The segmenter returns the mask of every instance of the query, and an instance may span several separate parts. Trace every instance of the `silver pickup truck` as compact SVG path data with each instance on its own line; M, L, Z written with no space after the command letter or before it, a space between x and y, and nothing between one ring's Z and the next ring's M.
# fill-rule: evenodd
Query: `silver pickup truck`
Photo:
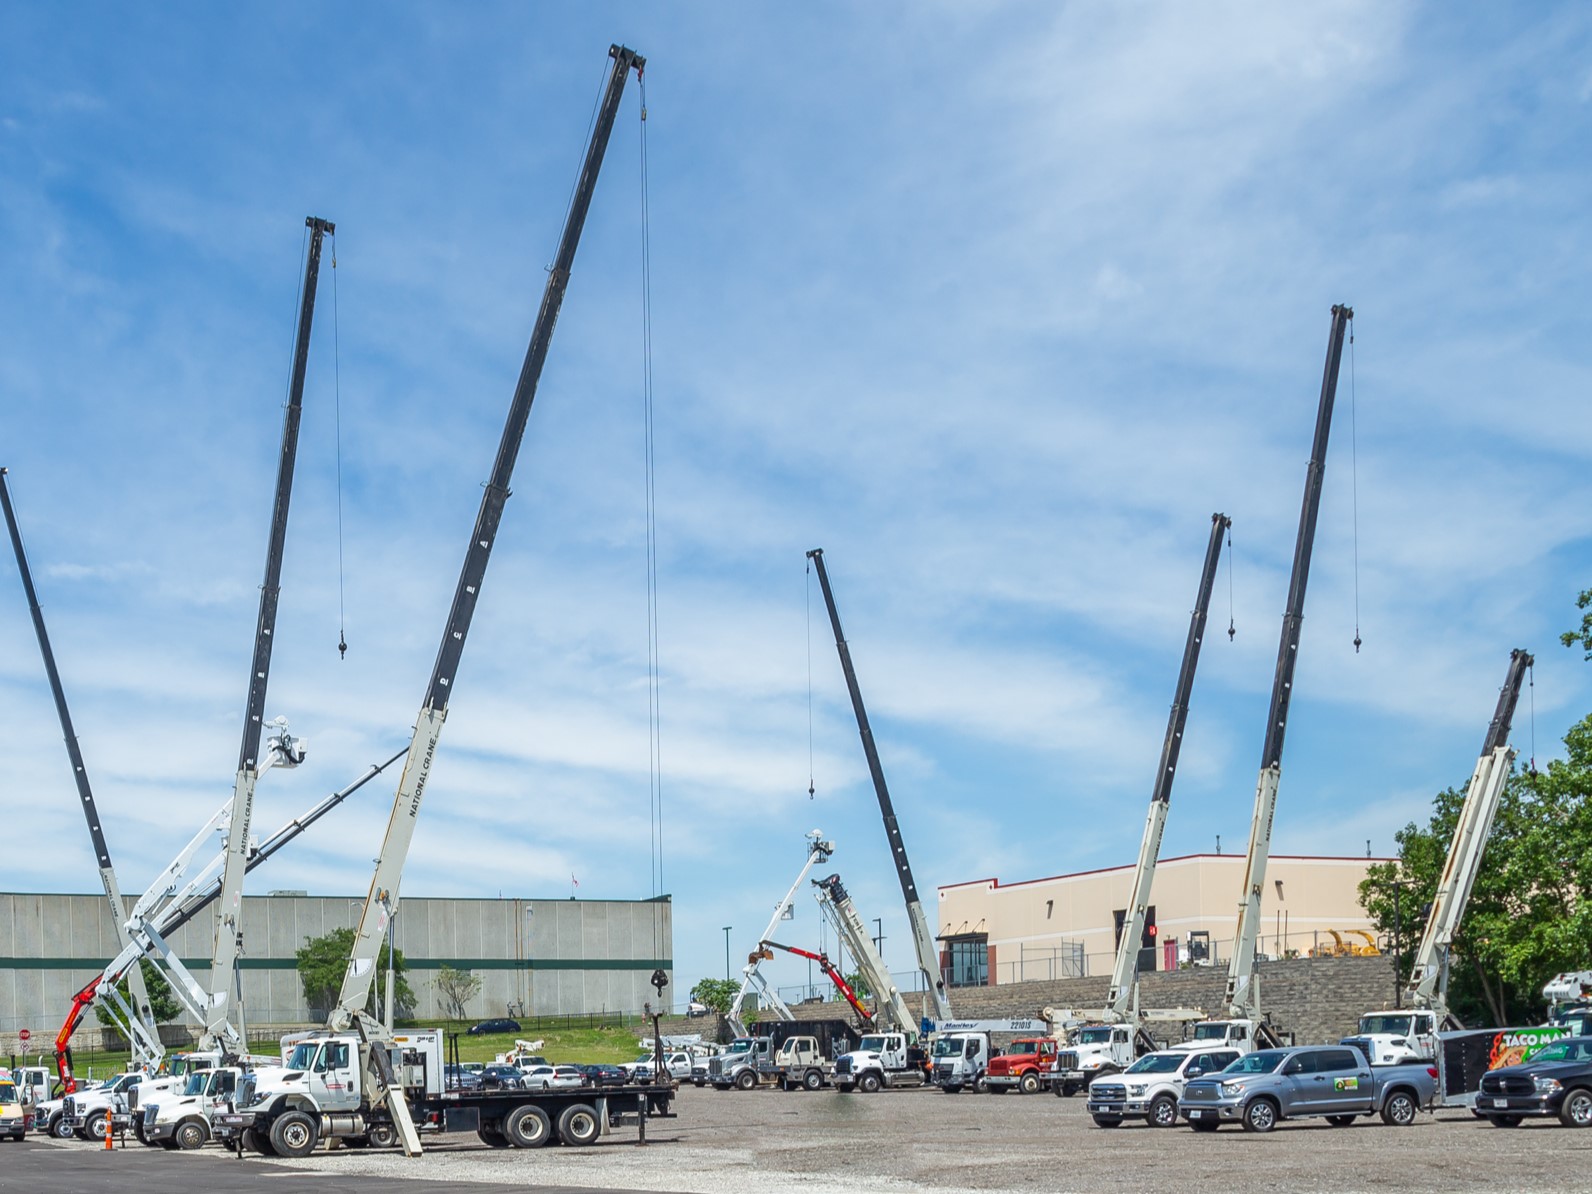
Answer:
M1194 1130L1213 1131L1224 1123L1240 1123L1247 1131L1268 1132L1284 1119L1322 1117L1335 1126L1347 1126L1358 1117L1379 1114L1388 1125L1406 1126L1414 1122L1420 1108L1430 1108L1436 1097L1436 1068L1425 1063L1372 1068L1359 1049L1338 1045L1259 1050L1243 1056L1219 1073L1188 1081L1178 1109Z

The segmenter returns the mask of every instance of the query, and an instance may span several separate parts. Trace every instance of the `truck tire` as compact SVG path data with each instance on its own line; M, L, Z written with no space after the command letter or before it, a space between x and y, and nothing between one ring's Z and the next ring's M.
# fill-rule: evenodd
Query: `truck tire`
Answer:
M1041 1080L1037 1072L1029 1071L1021 1076L1018 1085L1019 1092L1025 1095L1037 1093L1041 1087Z
M996 1085L985 1085L984 1092L989 1094L1002 1095L1006 1093L1008 1088L1002 1084Z
M880 1075L869 1070L858 1077L858 1089L864 1093L874 1093L880 1090L883 1084Z
M300 1111L289 1111L277 1117L270 1126L269 1137L271 1145L279 1156L294 1158L306 1157L313 1151L318 1141L318 1127L309 1115Z
M960 1092L962 1088L960 1085L946 1085L941 1088L945 1094L955 1094Z
M734 1079L734 1085L738 1090L746 1091L754 1089L758 1084L757 1074L748 1068L739 1072Z
M72 1129L66 1125L63 1115L58 1112L50 1118L46 1130L47 1134L56 1139L69 1139L73 1134Z
M398 1137L396 1127L389 1123L378 1123L370 1126L366 1138L370 1147L381 1149L392 1148L398 1143Z
M498 1149L510 1147L509 1142L501 1130L501 1121L491 1120L484 1120L478 1125L477 1132L478 1138L489 1147Z
M141 1144L151 1147L155 1146L156 1142L149 1140L145 1131L142 1118L140 1117L135 1120L133 1129L135 1137Z
M1123 1121L1120 1117L1104 1115L1094 1115L1092 1118L1097 1126L1104 1128L1114 1128L1122 1126Z
M1063 1080L1059 1085L1058 1092L1060 1096L1069 1098L1074 1096L1082 1084L1074 1081Z
M575 1146L584 1146L594 1144L600 1135L601 1123L597 1112L592 1106L585 1104L573 1104L564 1110L558 1119L558 1134L563 1144Z
M241 1134L243 1146L248 1150L262 1156L274 1156L275 1152L266 1134L254 1128L250 1127L243 1130Z
M1269 1098L1255 1098L1245 1107L1242 1118L1243 1127L1247 1131L1259 1133L1270 1132L1276 1125L1279 1118L1278 1105Z
M809 1091L816 1091L821 1089L823 1085L823 1074L817 1070L809 1070L803 1075L802 1084L803 1088Z
M1381 1112L1381 1117L1384 1123L1391 1126L1411 1126L1415 1121L1418 1110L1418 1103L1415 1095L1406 1088L1399 1088L1386 1094Z
M79 1132L82 1139L93 1142L103 1142L106 1132L106 1121L110 1114L109 1109L103 1109L89 1114Z
M197 1118L190 1118L181 1122L174 1131L172 1141L176 1148L183 1150L194 1150L202 1147L209 1138L209 1131L204 1121Z
M1178 1126L1178 1111L1176 1099L1167 1093L1156 1097L1149 1105L1147 1119L1152 1127L1167 1128Z
M533 1105L524 1105L513 1110L503 1121L502 1134L510 1145L519 1148L539 1148L549 1143L553 1135L553 1127L550 1116L540 1107Z
M1564 1126L1581 1128L1592 1126L1592 1091L1585 1088L1574 1088L1566 1094L1559 1111L1559 1119Z

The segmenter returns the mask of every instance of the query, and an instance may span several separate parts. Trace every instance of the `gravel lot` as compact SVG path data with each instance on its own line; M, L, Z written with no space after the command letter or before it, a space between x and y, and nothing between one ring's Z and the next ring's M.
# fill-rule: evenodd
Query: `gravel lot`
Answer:
M1339 1130L1317 1120L1284 1125L1263 1137L1230 1126L1210 1135L1129 1124L1111 1131L1095 1128L1077 1097L945 1095L933 1089L861 1095L769 1091L721 1092L687 1086L676 1103L679 1119L651 1122L645 1149L626 1134L585 1149L553 1147L533 1152L486 1149L470 1134L428 1138L426 1156L409 1162L396 1153L331 1152L283 1165L329 1174L723 1194L744 1190L799 1190L807 1194L862 1191L1188 1191L1193 1183L1217 1183L1224 1194L1288 1191L1569 1191L1592 1187L1592 1134L1541 1123L1503 1131L1463 1113L1424 1114L1413 1127L1394 1130L1369 1119Z

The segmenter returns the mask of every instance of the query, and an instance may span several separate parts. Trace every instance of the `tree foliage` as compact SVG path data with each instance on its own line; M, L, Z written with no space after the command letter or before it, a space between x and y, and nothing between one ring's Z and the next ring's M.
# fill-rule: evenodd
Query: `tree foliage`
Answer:
M296 951L297 967L306 1002L319 1015L330 1011L340 992L356 936L355 929L338 928L319 938L306 938L306 946ZM406 968L403 951L393 951L394 988L398 1014L395 1019L407 1017L416 1007L416 999L405 977ZM384 942L380 949L367 1008L373 1008L378 994L385 995L385 978L388 962L388 947Z
M167 1023L176 1020L181 1013L181 1008L169 985L159 971L148 958L141 958L139 962L150 1001L151 1010L156 1024ZM115 1022L104 1001L96 1001L95 1006L96 1019L102 1026L115 1026ZM124 977L116 986L117 992L128 1005L132 1004L128 980Z
M739 990L739 984L732 980L722 980L714 978L702 978L690 991L690 999L720 1014L728 1014L730 1009Z
M1516 770L1506 785L1470 900L1456 933L1450 957L1449 1007L1466 1023L1501 1025L1537 1021L1542 1011L1541 987L1555 972L1592 967L1592 715L1573 726L1564 739L1567 759L1551 761L1545 771ZM1380 930L1393 935L1398 920L1406 970L1425 925L1424 912L1435 896L1465 793L1450 788L1436 795L1432 818L1425 827L1410 824L1397 834L1399 862L1372 865L1360 887L1361 902Z
M442 1000L444 1013L450 1019L460 1020L465 1018L468 1004L479 994L484 981L469 971L459 970L443 962L437 973L436 986Z
M1577 600L1577 607L1584 612L1579 629L1566 632L1560 635L1562 644L1570 648L1579 647L1585 651L1584 658L1592 662L1592 588L1580 593Z

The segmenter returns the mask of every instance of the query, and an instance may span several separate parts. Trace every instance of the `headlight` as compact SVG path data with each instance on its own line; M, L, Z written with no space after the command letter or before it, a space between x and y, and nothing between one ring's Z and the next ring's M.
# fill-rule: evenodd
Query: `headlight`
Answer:
M1241 1081L1225 1081L1220 1084L1221 1091L1224 1095L1233 1096L1241 1093L1245 1088L1245 1084Z
M1536 1091L1540 1094L1550 1094L1561 1090L1561 1083L1557 1079L1545 1077L1534 1077L1533 1081Z
M1128 1085L1127 1090L1129 1095L1135 1097L1139 1097L1143 1095L1148 1088L1147 1084L1140 1084L1138 1085Z

